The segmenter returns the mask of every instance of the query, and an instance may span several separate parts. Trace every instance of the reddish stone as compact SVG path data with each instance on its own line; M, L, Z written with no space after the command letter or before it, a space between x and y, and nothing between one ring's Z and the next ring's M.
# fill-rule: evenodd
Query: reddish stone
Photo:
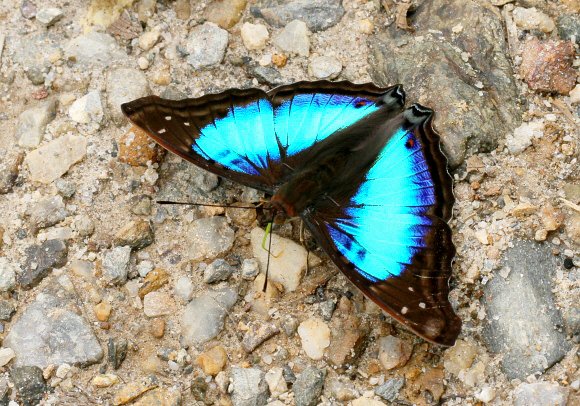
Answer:
M146 166L148 162L159 162L163 155L163 151L144 131L134 125L123 135L121 137L119 141L119 160L133 166Z
M575 55L574 45L571 42L550 40L546 41L541 41L535 38L525 43L522 54L521 74L531 89L546 92L555 92L561 94L567 94L574 88L576 81L576 72L572 65Z

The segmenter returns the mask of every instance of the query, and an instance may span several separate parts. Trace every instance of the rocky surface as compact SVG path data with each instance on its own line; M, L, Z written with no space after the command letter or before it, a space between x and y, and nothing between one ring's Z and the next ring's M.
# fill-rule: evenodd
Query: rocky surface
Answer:
M484 290L485 306L489 322L483 332L486 341L492 351L504 353L502 367L508 377L522 379L531 374L542 372L563 358L570 348L561 329L563 323L561 315L554 302L551 285L557 264L549 248L541 246L534 242L516 241L513 248L506 251L503 266L506 277L498 276L488 283Z
M511 132L519 123L521 118L514 75L507 51L500 15L473 0L429 0L409 19L415 32L401 31L393 25L370 40L371 73L374 80L380 84L402 83L409 98L431 107L436 111L435 123L438 130L444 134L443 145L452 166L458 166L464 161L467 155L476 152L488 152L496 148L501 138ZM420 41L411 40L416 35L422 36Z
M576 0L428 0L398 1L336 0L80 1L20 0L0 3L0 285L0 404L223 405L359 405L412 404L571 405L580 402L577 349L580 340L579 291L580 194L578 168L580 2ZM451 164L456 201L451 225L457 250L449 298L464 323L461 336L452 349L429 344L403 329L357 291L306 234L302 245L298 220L274 228L267 286L264 282L268 256L263 246L266 211L243 208L269 196L215 176L162 150L122 116L121 103L152 94L176 100L234 88L270 88L295 81L320 79L405 85L408 104L418 102L435 109L435 124ZM213 204L217 206L159 205L158 200Z

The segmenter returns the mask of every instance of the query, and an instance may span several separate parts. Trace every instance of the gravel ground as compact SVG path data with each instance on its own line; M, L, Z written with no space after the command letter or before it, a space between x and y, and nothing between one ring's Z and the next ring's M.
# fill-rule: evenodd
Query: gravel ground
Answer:
M0 240L0 404L279 405L351 404L356 405L573 405L580 404L578 345L580 341L580 210L578 45L580 41L580 2L576 0L418 0L160 1L153 0L25 1L19 3L0 1ZM405 85L408 99L433 107L455 182L456 203L452 225L457 251L450 298L463 322L463 331L452 349L431 345L403 329L357 291L318 248L309 255L298 242L299 222L283 225L274 240L268 291L261 292L266 257L261 247L260 212L236 208L161 206L154 201L164 199L231 204L257 201L261 194L211 175L161 150L123 117L119 104L151 93L178 100L232 88L260 87L266 90L280 84L320 79Z

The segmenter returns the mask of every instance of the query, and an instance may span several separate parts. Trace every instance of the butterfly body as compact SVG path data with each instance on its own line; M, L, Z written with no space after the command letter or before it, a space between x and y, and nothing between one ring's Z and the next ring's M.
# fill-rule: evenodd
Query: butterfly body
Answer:
M345 275L367 296L397 320L427 340L444 345L453 345L462 325L448 302L448 282L455 250L448 225L454 200L445 158L439 148L439 138L431 126L432 111L416 104L404 110L404 94L400 86L382 89L370 84L357 85L346 82L302 82L278 88L266 93L258 89L236 90L180 101L170 101L151 96L123 105L123 110L132 122L146 130L161 145L195 164L224 177L272 194L270 205L284 217L301 216L314 237Z

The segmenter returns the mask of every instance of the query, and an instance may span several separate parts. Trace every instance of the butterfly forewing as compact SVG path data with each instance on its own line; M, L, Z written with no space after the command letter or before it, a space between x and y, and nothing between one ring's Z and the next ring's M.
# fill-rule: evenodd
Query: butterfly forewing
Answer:
M258 89L231 89L222 93L206 95L200 98L175 101L152 96L142 98L123 105L122 109L132 122L145 130L164 147L199 166L240 183L269 192L287 177L294 166L288 164L289 159L339 130L348 126L380 108L385 90L369 84L359 85L343 82L333 83L323 81L319 82L301 82L275 89L270 94Z

